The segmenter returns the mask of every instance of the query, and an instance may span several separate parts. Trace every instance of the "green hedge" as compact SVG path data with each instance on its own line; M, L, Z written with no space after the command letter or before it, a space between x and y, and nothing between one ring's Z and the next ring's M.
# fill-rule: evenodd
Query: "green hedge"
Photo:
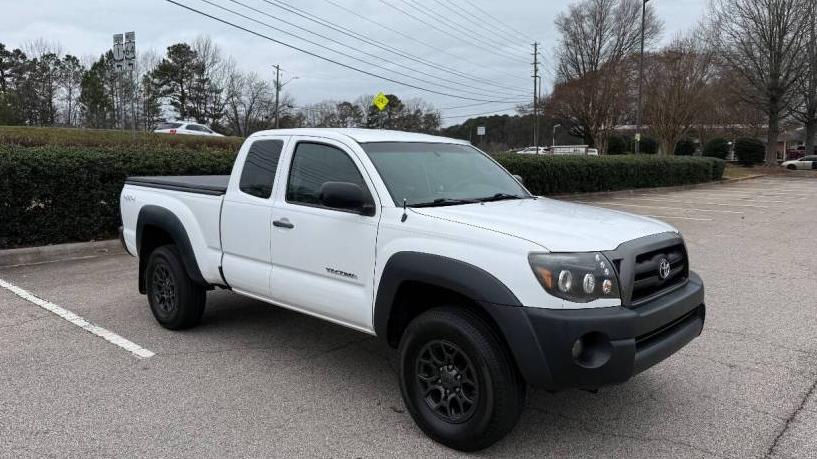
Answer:
M26 147L47 146L118 147L127 146L134 147L172 149L208 149L232 152L237 151L244 139L237 137L217 137L159 134L140 132L133 133L129 131L38 127L0 126L0 145L14 145Z
M506 154L496 156L497 160L510 171L523 177L527 188L536 195L608 191L652 187L673 186L706 182L721 179L726 164L721 160L713 158L687 157L663 157L642 155L606 156L535 156Z
M722 159L726 159L729 154L730 149L729 140L722 138L714 138L705 145L703 152L705 156L708 156Z
M119 197L125 178L129 175L216 175L230 173L236 151L192 150L166 146L162 148L129 145L116 147L74 147L66 146L22 147L15 145L0 145L0 249L16 247L91 240L114 237L120 224ZM510 155L497 155L498 160L513 173L523 176L529 189L536 194L552 194L614 190L699 183L722 178L724 161L710 158L638 156L603 156L599 157Z
M764 163L766 153L764 144L760 140L752 138L738 138L735 142L735 155L740 163L749 166L756 164Z
M0 150L0 248L50 244L114 237L120 222L119 197L125 178L129 175L205 175L228 174L236 154L212 150L195 151L167 147L163 149L128 146L83 148L53 146L26 148L13 145L1 145Z

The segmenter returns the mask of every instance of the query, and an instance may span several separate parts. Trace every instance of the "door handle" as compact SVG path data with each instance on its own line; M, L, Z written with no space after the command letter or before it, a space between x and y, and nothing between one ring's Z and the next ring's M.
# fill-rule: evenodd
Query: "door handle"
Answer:
M282 219L273 221L273 225L276 227L289 229L293 229L295 225L291 223L288 219L284 218Z

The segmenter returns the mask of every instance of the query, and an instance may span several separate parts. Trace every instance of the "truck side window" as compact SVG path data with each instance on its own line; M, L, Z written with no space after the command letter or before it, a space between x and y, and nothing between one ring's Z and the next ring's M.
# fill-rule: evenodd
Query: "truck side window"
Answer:
M283 144L283 140L259 140L254 142L251 146L244 164L240 178L239 189L243 192L260 198L267 199L271 196L273 184Z
M286 201L293 203L299 203L316 206L320 205L319 196L322 185L327 182L349 182L357 185L367 193L367 187L358 169L350 157L340 149L322 144L302 142L297 145L293 158L290 170L286 194Z

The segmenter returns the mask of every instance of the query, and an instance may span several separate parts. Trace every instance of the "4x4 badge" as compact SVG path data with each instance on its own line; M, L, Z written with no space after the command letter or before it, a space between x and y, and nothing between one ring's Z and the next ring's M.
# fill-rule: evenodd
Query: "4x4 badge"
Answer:
M670 262L665 258L662 258L659 263L659 275L662 280L665 280L669 276L671 268Z

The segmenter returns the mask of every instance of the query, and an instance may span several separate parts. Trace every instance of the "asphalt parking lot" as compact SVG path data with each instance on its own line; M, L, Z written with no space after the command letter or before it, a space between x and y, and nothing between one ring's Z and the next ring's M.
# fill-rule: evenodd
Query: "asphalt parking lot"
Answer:
M122 255L0 269L0 279L73 312L155 354L143 359L0 287L0 457L41 456L450 457L458 454L432 442L417 429L402 404L396 377L396 353L366 335L222 291L211 292L202 326L182 333L160 329L136 287L137 259ZM526 410L513 433L479 457L817 457L817 315L817 178L770 177L678 191L649 192L569 199L663 219L677 226L686 238L693 268L703 277L707 288L707 323L702 336L673 357L627 383L594 393L530 391Z

